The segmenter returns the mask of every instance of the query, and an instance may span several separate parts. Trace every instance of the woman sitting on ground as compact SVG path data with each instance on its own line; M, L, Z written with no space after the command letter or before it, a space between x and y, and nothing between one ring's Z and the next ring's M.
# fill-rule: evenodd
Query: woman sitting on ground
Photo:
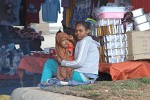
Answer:
M98 76L99 60L99 51L98 46L99 48L99 43L94 40L93 40L91 36L89 36L90 31L90 27L88 25L85 21L80 21L75 24L75 36L76 36L78 41L77 42L75 47L74 60L70 61L71 60L66 60L62 58L57 56L55 59L48 59L45 64L43 70L42 76L41 78L41 82L46 82L47 80L52 78L52 75L56 75L58 68L58 64L62 65L60 66L72 67L74 70L72 74L71 80L73 80L79 82L91 82L91 80L95 81L96 80Z

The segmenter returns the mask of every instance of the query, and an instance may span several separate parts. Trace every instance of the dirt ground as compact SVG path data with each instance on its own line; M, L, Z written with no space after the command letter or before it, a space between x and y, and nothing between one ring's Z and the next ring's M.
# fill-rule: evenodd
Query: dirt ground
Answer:
M59 86L51 86L46 88L45 90L57 93L61 93L61 94L77 96L91 99L96 100L150 100L150 78L143 78L139 79L126 80L116 81L99 81L93 84L88 85L76 86L73 87L69 86L57 87Z

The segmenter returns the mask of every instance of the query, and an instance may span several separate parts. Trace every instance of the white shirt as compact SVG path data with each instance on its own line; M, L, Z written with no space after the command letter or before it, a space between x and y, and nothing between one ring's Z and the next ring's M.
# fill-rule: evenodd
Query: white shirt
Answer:
M94 40L89 36L84 37L82 40L81 40L77 42L75 49L74 59L73 61L69 61L63 60L61 63L62 66L70 66L76 69L74 71L85 73L98 74L99 62L100 55L99 53L98 46L99 48L99 43Z

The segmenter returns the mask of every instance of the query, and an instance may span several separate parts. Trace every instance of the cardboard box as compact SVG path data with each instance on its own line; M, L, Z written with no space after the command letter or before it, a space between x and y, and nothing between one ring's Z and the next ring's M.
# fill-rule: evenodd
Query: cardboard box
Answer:
M150 59L150 53L144 53L146 54L133 55L128 55L126 59L129 60L143 60Z
M127 34L127 43L128 49L127 47L128 51L128 55L134 55L146 53L150 53L150 30L148 31L134 31L125 33Z

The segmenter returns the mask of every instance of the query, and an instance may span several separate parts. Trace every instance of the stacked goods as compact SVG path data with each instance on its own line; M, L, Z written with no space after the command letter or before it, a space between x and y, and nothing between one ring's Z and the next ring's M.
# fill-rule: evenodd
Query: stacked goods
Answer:
M148 30L150 29L150 21L148 21L148 15L144 13L144 12L143 8L138 8L140 9L133 10L132 12L134 19L133 17L134 20L135 30L139 31L143 31Z
M125 7L119 7L107 6L104 6L100 7L97 11L97 16L98 20L97 22L98 30L100 30L98 34L100 36L111 34L125 33L124 32L124 28L122 23L121 20L124 16L125 12L126 12Z
M127 58L125 59L130 60L137 60L150 59L150 47L149 43L150 35L150 31L148 31L150 28L150 21L148 17L148 14L145 14L143 8L140 8L132 11L134 23L135 31L130 32L126 32L127 38L127 47L128 45L127 50L128 51Z
M127 32L126 35L127 35L128 51L127 60L139 60L146 59L150 59L150 46L149 42L150 36L150 31L133 31L131 32Z
M149 43L150 35L150 31L148 31L150 28L150 18L148 18L148 14L144 14L143 8L138 9L131 12L129 12L125 13L125 8L121 7L101 7L97 13L98 19L94 26L92 31L92 35L93 35L99 39L99 41L101 44L100 52L101 56L101 60L100 62L112 63L116 63L123 62L127 60L137 60L150 59L150 47ZM134 26L136 31L133 31L133 26ZM121 16L122 13L125 16Z
M102 6L104 7L100 7L97 12L97 16L98 18L95 29L91 32L94 33L96 32L96 36L100 38L101 48L100 47L101 60L100 62L112 63L116 63L126 61L127 49L127 39L125 33L124 27L122 23L122 18L123 18L125 13L126 13L125 7L118 7Z
M148 21L150 21L150 13L147 13Z
M115 34L113 35L109 35L103 36L104 44L104 48L105 62L110 63L115 63L122 62L126 61L126 56L128 52L127 51L127 39L126 34Z

